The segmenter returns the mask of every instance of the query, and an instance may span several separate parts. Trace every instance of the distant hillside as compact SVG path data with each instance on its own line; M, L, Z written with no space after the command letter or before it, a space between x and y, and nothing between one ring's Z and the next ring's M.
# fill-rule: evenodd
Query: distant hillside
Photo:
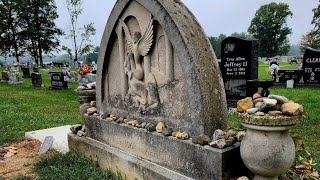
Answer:
M288 56L293 56L302 55L301 51L300 53L299 45L293 44L292 44L289 53L288 51Z
M63 62L72 63L72 62L69 58L68 54L61 54L63 55L50 56L46 55L43 57L43 61L46 62ZM0 61L6 63L11 63L16 62L16 58L14 57L6 57L0 56ZM21 63L33 62L33 60L31 56L24 56L19 58ZM83 56L83 57L78 60L84 60L85 58L85 56Z

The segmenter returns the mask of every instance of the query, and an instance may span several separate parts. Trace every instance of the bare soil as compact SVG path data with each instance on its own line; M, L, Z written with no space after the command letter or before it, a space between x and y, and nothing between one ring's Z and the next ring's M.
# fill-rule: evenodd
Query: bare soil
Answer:
M20 175L23 176L28 176L32 178L32 179L36 179L36 175L33 171L32 168L33 164L37 162L40 158L41 156L36 153L36 152L41 144L39 141L35 140L26 140L24 141L12 144L9 146L16 148L17 154L14 155L10 157L2 159L0 159L0 177L7 179L10 179Z

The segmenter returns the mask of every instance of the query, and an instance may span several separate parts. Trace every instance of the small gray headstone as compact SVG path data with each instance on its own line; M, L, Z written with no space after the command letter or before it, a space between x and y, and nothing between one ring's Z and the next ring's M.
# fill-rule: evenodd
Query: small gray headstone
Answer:
M38 150L38 154L43 154L47 152L51 147L53 143L53 136L46 136L45 140L44 141L41 145Z

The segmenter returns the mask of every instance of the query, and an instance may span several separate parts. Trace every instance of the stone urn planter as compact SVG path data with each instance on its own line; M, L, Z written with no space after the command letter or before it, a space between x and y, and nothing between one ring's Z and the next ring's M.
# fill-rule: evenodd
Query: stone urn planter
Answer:
M295 126L301 117L302 116L268 116L270 115L260 116L250 115L246 113L238 113L238 118L243 126L247 128L246 135L241 143L240 150L240 154L243 161L249 170L255 174L254 179L257 180L263 179L269 180L278 179L278 176L287 171L290 167L294 161L295 157L295 146L293 140L290 135L289 130Z

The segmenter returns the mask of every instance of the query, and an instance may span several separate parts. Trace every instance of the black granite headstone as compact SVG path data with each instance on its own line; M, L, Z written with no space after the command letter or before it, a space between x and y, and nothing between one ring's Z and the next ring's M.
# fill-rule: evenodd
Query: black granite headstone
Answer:
M235 37L228 37L222 41L221 48L221 65L220 67L224 82L227 99L238 100L243 98L252 96L258 89L252 89L252 87L247 86L247 81L250 80L258 79L258 42L255 40L251 40L243 39Z
M289 80L294 80L295 83L299 83L299 82L301 79L303 75L303 70L278 70L279 80L280 83L285 83Z
M39 72L39 68L37 67L33 67L33 72Z
M62 72L50 72L51 78L51 87L49 88L56 89L67 89L68 87L68 81L65 81L65 80L64 76Z
M307 48L304 54L303 61L303 69L304 73L303 77L304 83L309 84L319 84L320 82L320 50L313 49L311 48Z
M9 76L8 72L2 72L1 76L2 74L2 81L9 81Z
M31 77L30 74L30 69L28 68L22 68L23 74L22 78L30 78Z
M42 87L43 86L42 81L42 77L40 73L37 73L35 72L31 74L32 84L34 87Z

